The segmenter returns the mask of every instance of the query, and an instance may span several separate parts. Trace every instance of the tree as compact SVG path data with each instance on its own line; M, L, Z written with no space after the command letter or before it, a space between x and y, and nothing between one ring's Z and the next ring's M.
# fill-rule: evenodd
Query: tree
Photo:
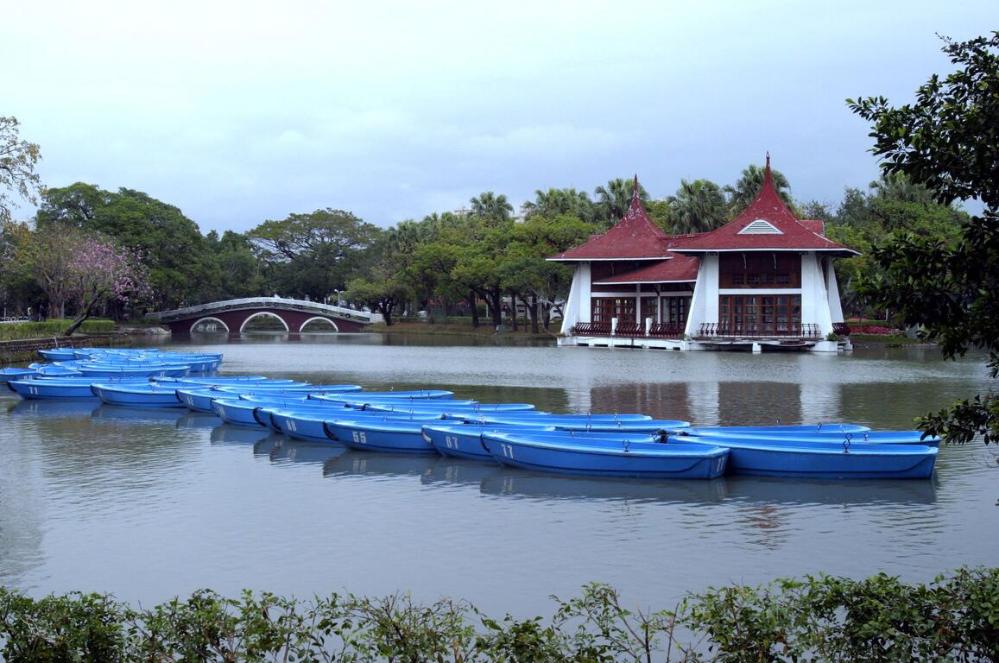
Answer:
M214 278L208 244L196 224L175 207L139 191L123 188L115 192L105 191L94 185L78 182L68 187L45 189L36 218L38 231L58 234L73 229L109 238L122 247L141 254L149 271L149 281L156 295L151 304L160 308L168 308L203 300L214 292L218 279Z
M281 292L301 297L307 296L320 300L334 290L345 290L347 281L361 271L370 246L375 242L381 232L379 228L360 219L348 211L326 208L306 214L292 214L284 219L266 221L249 232L248 236L256 245L260 255L270 271L272 282Z
M618 178L609 181L606 186L599 186L595 189L597 217L608 224L613 224L624 216L629 208L633 196L634 180ZM639 196L643 204L649 200L649 195L643 186L639 183Z
M721 188L716 183L703 179L698 179L691 182L681 179L681 185L675 196L670 198L674 231L680 233L693 233L709 231L725 223L728 215L728 206Z
M536 215L552 218L563 215L570 215L587 222L593 221L596 213L593 203L585 192L570 188L562 189L550 188L545 191L535 190L535 200L524 203L522 207L525 218L528 219Z
M14 116L0 116L0 223L11 220L11 207L16 196L30 203L35 203L40 180L35 168L40 156L40 149L38 145L19 138L19 121Z
M513 211L513 207L508 201L504 194L497 195L490 191L486 191L470 199L471 210L472 214L487 219L498 222L504 222L510 219Z
M939 342L945 357L954 358L977 346L985 350L991 378L999 377L999 30L961 43L944 37L943 50L958 69L943 80L935 74L917 90L915 103L893 108L883 96L846 100L852 111L872 124L873 153L881 159L881 169L887 175L902 173L913 183L927 187L944 206L959 200L980 200L985 207L981 215L962 221L957 243L900 230L872 249L872 257L883 270L865 289L873 301L895 312L904 325L919 327L924 337ZM923 418L919 425L927 434L942 434L951 442L966 442L981 434L986 444L999 440L999 397L990 393L957 403L949 409Z
M750 164L743 171L735 185L726 185L724 189L729 196L729 205L732 215L736 215L748 206L756 197L762 188L764 179L764 169L754 164ZM782 200L789 205L793 203L789 191L789 184L787 179L780 171L772 170L772 175L774 186Z
M70 292L78 301L77 315L64 334L70 336L101 306L112 301L126 303L135 299L139 300L149 296L148 274L138 254L117 246L112 242L96 237L81 237L76 244L70 266Z

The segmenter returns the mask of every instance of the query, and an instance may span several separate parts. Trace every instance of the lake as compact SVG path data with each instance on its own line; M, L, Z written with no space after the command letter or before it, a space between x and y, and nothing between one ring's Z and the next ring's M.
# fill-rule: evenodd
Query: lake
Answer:
M821 572L859 577L882 571L922 581L961 565L995 564L999 550L999 472L995 451L980 444L942 448L933 480L834 482L738 478L709 481L640 482L550 476L480 463L349 451L332 444L301 443L259 430L222 425L213 415L103 407L94 402L21 402L11 394L0 402L0 582L37 595L74 590L101 591L147 605L206 586L231 595L246 587L305 597L340 590L375 596L406 589L423 601L444 595L465 598L491 613L550 614L552 593L567 599L589 580L607 581L622 590L626 606L672 607L685 593L728 582L761 583L776 577ZM257 373L320 382L355 383L376 389L433 386L485 401L527 401L552 411L635 412L708 424L851 421L883 428L911 428L913 418L989 385L981 357L945 363L934 348L869 349L842 356L570 348L501 339L366 335L304 335L300 341L262 335L220 344L184 343L183 348L225 352L224 373Z

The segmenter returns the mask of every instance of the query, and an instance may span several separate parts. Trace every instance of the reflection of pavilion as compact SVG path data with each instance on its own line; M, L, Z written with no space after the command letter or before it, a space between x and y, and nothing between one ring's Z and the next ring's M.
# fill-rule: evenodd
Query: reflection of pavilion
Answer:
M760 381L756 382L678 382L613 384L578 390L567 390L571 410L579 412L641 412L657 418L687 420L699 425L774 424L778 421L786 423L815 423L839 420L841 416L841 393L843 385L833 383Z

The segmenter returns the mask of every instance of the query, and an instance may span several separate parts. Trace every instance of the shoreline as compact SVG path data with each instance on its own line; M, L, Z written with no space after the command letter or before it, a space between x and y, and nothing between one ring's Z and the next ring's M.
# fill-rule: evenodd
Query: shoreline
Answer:
M10 366L38 360L38 350L79 346L83 345L101 347L112 347L119 345L119 341L149 336L161 337L161 334L152 334L145 328L139 328L127 327L104 333L76 334L70 337L56 336L41 337L0 341L0 366Z

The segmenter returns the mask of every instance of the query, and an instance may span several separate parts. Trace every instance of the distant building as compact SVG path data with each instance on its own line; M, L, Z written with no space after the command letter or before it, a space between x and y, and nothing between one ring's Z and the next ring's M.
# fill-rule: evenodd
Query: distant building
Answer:
M670 237L650 220L638 196L637 176L632 202L625 216L605 233L591 237L587 242L548 259L574 264L576 269L563 315L561 345L660 347L681 350L738 348L753 349L800 349L831 352L849 348L849 342L825 340L843 318L833 259L857 255L856 251L825 238L822 220L798 220L781 199L774 186L768 156L762 188L755 199L735 219L714 231Z

